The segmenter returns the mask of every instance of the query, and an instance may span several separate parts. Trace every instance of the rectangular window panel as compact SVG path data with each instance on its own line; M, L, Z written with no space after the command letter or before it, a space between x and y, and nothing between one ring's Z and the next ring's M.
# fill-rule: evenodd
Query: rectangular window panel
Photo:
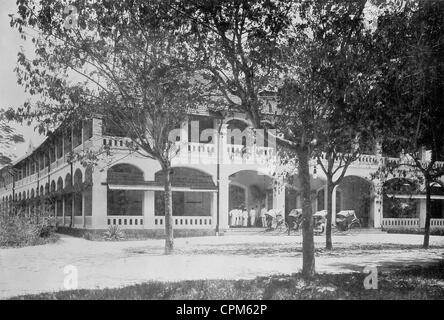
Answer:
M62 158L63 154L63 138L62 136L58 136L56 140L57 146L56 150L57 154L57 159L58 159Z
M79 146L82 142L82 128L81 123L77 124L76 124L73 129L73 148L75 148Z
M83 137L84 141L86 141L92 137L93 133L93 122L92 120L88 120L83 122Z
M64 153L66 154L70 152L71 152L72 148L71 131L72 130L69 130L64 133Z
M108 215L112 215L137 216L143 216L143 202L144 192L135 190L108 190Z
M173 212L173 216L211 216L212 193L206 192L183 192L173 191L172 196ZM155 216L164 216L164 191L155 191Z

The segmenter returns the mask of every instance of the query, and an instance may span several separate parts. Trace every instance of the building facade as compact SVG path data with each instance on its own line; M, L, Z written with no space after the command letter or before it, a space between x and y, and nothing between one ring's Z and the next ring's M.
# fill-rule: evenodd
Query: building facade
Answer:
M0 169L0 191L1 209L3 214L13 211L31 215L44 206L56 219L58 225L75 228L103 230L112 225L118 225L123 229L140 230L155 234L163 234L164 227L163 198L163 176L159 163L129 148L131 141L106 121L98 117L69 128L60 127L39 146L14 162L11 167ZM173 195L173 225L176 233L191 234L213 234L217 231L222 232L230 228L229 211L242 207L248 210L277 209L287 214L293 209L301 207L300 187L296 174L282 178L278 172L295 170L288 165L281 165L274 140L264 132L262 141L256 134L251 142L248 135L250 124L244 115L238 114L222 119L206 114L191 116L176 133L178 152L173 161L172 185ZM342 210L354 210L364 226L374 228L424 228L425 214L425 195L420 193L413 194L400 189L390 195L383 191L384 183L369 178L384 160L381 154L362 155L350 166L344 179L333 191L333 215ZM314 160L311 165L313 192L315 196L312 205L315 212L326 208L326 179ZM433 196L432 228L444 228L444 195L438 187ZM84 161L76 161L74 154L84 155L88 153L99 154L95 165L85 165Z

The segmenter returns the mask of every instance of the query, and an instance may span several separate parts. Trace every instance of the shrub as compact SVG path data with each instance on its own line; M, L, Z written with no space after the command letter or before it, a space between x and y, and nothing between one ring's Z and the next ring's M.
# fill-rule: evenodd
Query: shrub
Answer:
M123 240L124 238L124 234L122 230L120 230L119 226L115 225L111 225L108 229L104 234L104 239L108 241L116 241Z
M405 234L424 234L424 229L422 228L394 228L392 229L382 229L388 233ZM433 235L444 236L444 229L432 228L430 230L430 234Z
M41 244L49 241L56 240L55 233L55 218L48 216L46 210L43 208L31 216L25 214L21 210L13 213L6 213L0 214L0 247L17 247Z

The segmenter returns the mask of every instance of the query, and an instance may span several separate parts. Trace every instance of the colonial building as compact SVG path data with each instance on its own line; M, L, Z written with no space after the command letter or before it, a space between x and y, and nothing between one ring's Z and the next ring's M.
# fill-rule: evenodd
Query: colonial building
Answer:
M61 127L48 137L42 144L14 162L11 167L0 169L0 193L1 207L3 214L14 210L30 214L42 209L42 203L49 203L49 209L60 226L99 230L107 229L111 225L117 225L124 229L143 230L148 233L163 233L164 225L163 200L163 178L160 166L157 162L131 150L128 146L132 142L114 127L98 117L72 127ZM240 114L222 118L206 113L192 116L184 122L176 137L179 152L173 161L172 187L173 191L173 221L176 234L212 234L217 230L223 231L229 229L229 211L243 206L248 210L255 208L258 213L263 206L268 210L274 208L288 214L292 209L301 207L300 185L296 176L284 179L278 174L283 168L277 155L275 143L268 135L261 143L257 138L249 143L245 133L250 125L246 117ZM350 166L344 179L333 191L333 215L342 210L354 210L364 226L374 228L420 228L424 226L425 216L425 194L404 192L402 188L391 194L381 192L383 183L370 179L370 174L375 172L383 159L381 154L363 155ZM312 204L315 211L326 209L326 195L325 178L314 160L311 165L313 194L317 194ZM438 187L433 197L432 228L444 228L444 193ZM89 151L102 153L97 164L89 167L74 159L73 154L83 154Z

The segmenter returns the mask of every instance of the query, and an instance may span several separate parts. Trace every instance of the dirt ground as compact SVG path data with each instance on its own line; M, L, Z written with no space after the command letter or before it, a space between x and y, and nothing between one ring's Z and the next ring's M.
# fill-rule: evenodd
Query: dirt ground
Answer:
M251 235L235 234L229 236L213 237L179 238L175 240L176 254L169 256L163 255L163 240L154 240L110 242L90 241L63 235L58 243L38 246L12 249L0 249L0 299L17 295L64 290L64 284L67 276L73 275L67 266L74 266L78 273L78 288L91 289L95 288L118 287L152 280L169 281L207 279L248 279L275 274L289 274L299 271L302 264L301 239L299 235L286 235L256 234ZM333 236L335 250L327 253L323 248L324 236L315 236L316 248L316 270L321 273L329 273L362 272L366 266L377 266L378 270L433 263L444 260L444 236L431 236L431 248L427 250L421 249L422 235L354 233Z

